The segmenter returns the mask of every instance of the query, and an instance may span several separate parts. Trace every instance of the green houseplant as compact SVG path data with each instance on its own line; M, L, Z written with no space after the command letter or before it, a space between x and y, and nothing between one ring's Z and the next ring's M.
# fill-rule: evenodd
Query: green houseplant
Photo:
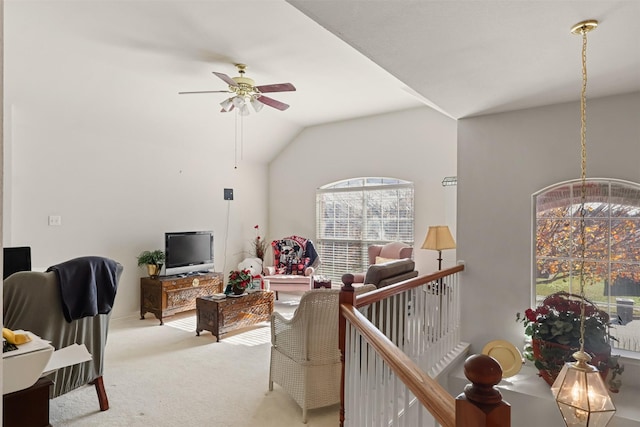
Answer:
M580 333L581 297L562 291L550 295L543 300L542 304L534 309L530 308L525 311L524 316L517 312L516 319L525 325L525 334L531 338L531 343L525 346L524 355L528 360L533 361L541 377L551 386L565 363L573 360L571 355L580 348ZM616 356L611 355L611 341L616 339L609 334L609 315L584 298L585 322L584 349L592 358L591 363L599 369L604 378L611 367L618 373L621 373Z
M225 290L225 294L234 294L239 295L245 292L251 282L253 278L250 270L246 269L242 270L233 270L229 273L227 286Z
M137 263L138 267L146 265L148 274L152 278L156 278L159 274L165 261L165 255L164 251L159 249L151 251L144 251L139 254L137 258Z

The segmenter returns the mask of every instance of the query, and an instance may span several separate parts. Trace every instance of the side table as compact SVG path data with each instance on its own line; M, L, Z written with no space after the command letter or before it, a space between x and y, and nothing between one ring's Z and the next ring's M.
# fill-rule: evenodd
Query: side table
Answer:
M45 377L41 377L34 385L28 388L10 393L3 396L3 427L50 427L49 418L49 391L52 381Z
M317 289L323 287L331 290L332 284L331 280L327 277L323 276L313 276L313 285L314 289Z

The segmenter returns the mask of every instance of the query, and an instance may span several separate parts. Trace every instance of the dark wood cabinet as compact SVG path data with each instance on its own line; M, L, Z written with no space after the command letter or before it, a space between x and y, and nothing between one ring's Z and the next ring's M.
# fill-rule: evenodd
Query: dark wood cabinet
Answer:
M196 335L200 336L200 331L207 330L216 336L217 342L229 332L269 320L274 309L274 291L258 291L250 293L246 293L240 296L233 297L229 296L221 300L217 300L210 297L202 297L197 299L197 322Z
M222 292L223 282L222 273L211 272L197 275L189 275L185 277L175 276L160 276L154 279L146 277L140 279L140 314L142 320L147 312L154 314L162 326L164 318L186 311L196 309L196 298Z
M49 395L50 387L53 383L47 378L41 377L34 385L26 389L20 390L3 396L3 427L50 427L49 418Z

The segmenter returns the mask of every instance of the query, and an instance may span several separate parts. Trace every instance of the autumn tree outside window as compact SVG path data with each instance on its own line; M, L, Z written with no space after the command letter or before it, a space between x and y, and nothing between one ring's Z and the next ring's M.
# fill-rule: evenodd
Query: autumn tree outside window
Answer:
M640 352L640 184L615 179L587 179L585 214L586 249L585 254L585 290L588 298L610 314L612 319L617 320L616 333L621 339L613 345L628 350ZM533 279L536 297L538 301L550 294L562 290L574 293L579 293L580 241L580 230L581 184L579 180L555 184L533 195L535 217L534 226L534 242Z

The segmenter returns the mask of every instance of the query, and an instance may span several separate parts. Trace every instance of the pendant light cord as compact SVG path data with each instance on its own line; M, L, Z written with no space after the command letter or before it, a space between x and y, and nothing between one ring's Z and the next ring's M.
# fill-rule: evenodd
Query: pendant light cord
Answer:
M580 235L581 251L580 274L580 295L581 299L580 310L580 337L579 341L580 347L580 352L584 352L585 314L585 290L584 292L585 279L586 232L585 216L586 212L586 169L587 165L586 144L586 100L587 78L586 56L587 44L587 31L585 27L581 30L582 38L582 79L581 102L580 115L581 113L581 193L580 216Z

